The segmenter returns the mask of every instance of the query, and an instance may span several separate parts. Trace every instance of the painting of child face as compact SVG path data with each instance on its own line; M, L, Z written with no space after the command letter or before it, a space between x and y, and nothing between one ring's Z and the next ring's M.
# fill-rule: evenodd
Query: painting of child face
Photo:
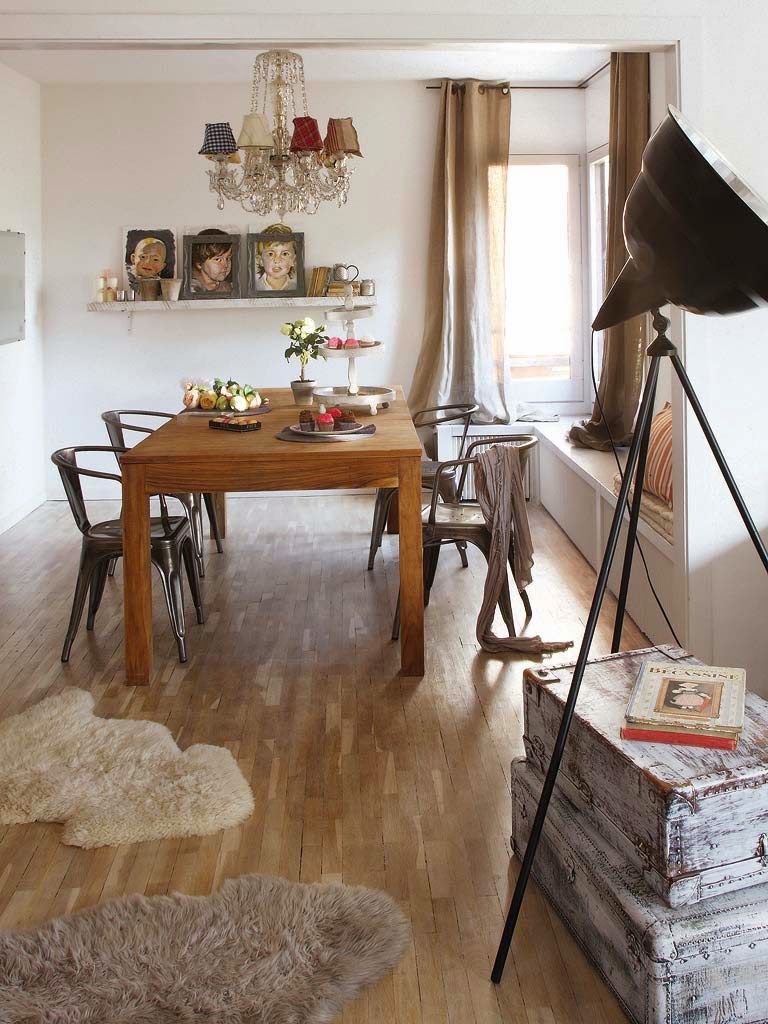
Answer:
M125 264L126 274L130 283L136 286L140 280L160 277L165 278L174 278L176 260L174 232L169 229L131 229L125 229Z
M185 297L214 297L219 296L238 297L237 283L238 277L237 240L234 236L219 229L212 229L194 236L185 236L184 241L185 282L184 291Z
M166 248L164 243L160 241L150 242L152 241L144 240L137 245L136 249L131 255L131 261L137 278L159 277L166 265Z
M294 242L282 242L277 240L266 245L261 252L261 262L263 270L257 281L257 287L261 290L287 290L295 286L296 253Z
M294 232L283 225L273 225L262 233L248 235L248 261L249 295L257 296L269 293L288 296L304 294L303 234Z

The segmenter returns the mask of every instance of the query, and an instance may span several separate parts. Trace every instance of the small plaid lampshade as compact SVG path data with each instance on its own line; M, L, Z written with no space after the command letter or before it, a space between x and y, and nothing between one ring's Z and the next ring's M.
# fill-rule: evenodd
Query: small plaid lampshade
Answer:
M245 115L240 133L237 142L238 147L242 149L274 149L274 140L269 125L268 119L265 114L251 113Z
M358 157L362 157L359 146L358 136L351 117L343 118L329 118L324 146L326 154L333 155L340 152Z
M321 151L323 147L323 142L320 134L317 119L307 116L293 118L294 132L290 147L290 152L313 151Z
M205 127L204 141L199 153L207 156L233 154L237 152L237 147L231 127L227 121L222 123L207 123Z

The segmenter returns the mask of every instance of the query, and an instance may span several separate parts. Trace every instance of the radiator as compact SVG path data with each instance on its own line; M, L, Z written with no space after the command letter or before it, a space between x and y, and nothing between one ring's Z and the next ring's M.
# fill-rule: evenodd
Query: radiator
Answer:
M470 500L474 500L476 496L472 466L468 467L462 498ZM482 440L486 440L494 442L500 441L502 438L498 433L492 434L473 433L467 437L467 448L470 443ZM456 459L460 458L461 435L451 435L452 451L451 458ZM523 476L523 482L526 499L530 500L530 466L527 462ZM475 451L482 451L487 449L480 448Z

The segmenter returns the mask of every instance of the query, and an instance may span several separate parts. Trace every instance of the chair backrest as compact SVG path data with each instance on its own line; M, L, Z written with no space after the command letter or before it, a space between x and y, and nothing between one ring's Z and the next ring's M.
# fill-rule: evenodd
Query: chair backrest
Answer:
M105 423L111 445L118 447L127 447L125 433L130 432L149 434L155 432L153 428L125 421L130 417L148 417L166 420L173 418L175 414L155 411L127 409L105 411L100 416Z
M86 468L78 465L78 455L83 453L112 452L119 461L119 455L128 450L124 447L110 446L77 446L60 449L51 454L51 460L58 468L71 511L79 530L83 533L88 532L90 525L80 480L82 476L113 480L122 484L121 476L111 473Z
M467 473L471 463L475 458L475 451L481 447L488 447L498 444L512 444L519 449L521 473L525 473L530 452L538 443L538 439L535 435L523 434L524 435L503 436L490 439L486 438L472 442L466 449L465 462L462 468L457 491L460 500L462 496Z
M454 403L447 405L432 407L417 411L412 417L414 425L418 431L426 452L430 459L436 459L436 445L433 427L452 422L464 421L464 426L457 458L463 457L469 428L472 422L472 418L479 408L478 404L462 403ZM424 432L424 428L431 428L428 434Z

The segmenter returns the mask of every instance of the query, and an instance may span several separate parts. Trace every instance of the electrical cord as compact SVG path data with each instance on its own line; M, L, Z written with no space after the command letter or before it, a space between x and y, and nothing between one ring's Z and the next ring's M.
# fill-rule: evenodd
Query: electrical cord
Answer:
M624 475L618 456L617 447L614 440L600 400L598 384L596 378L594 354L594 337L595 333L593 328L591 337L590 360L591 376L596 400L608 437L619 474L622 480ZM649 587L660 611L678 647L682 646L661 600L654 586L646 559L637 533L635 539L635 544L642 561ZM631 514L630 498L628 493L625 505L627 511Z

